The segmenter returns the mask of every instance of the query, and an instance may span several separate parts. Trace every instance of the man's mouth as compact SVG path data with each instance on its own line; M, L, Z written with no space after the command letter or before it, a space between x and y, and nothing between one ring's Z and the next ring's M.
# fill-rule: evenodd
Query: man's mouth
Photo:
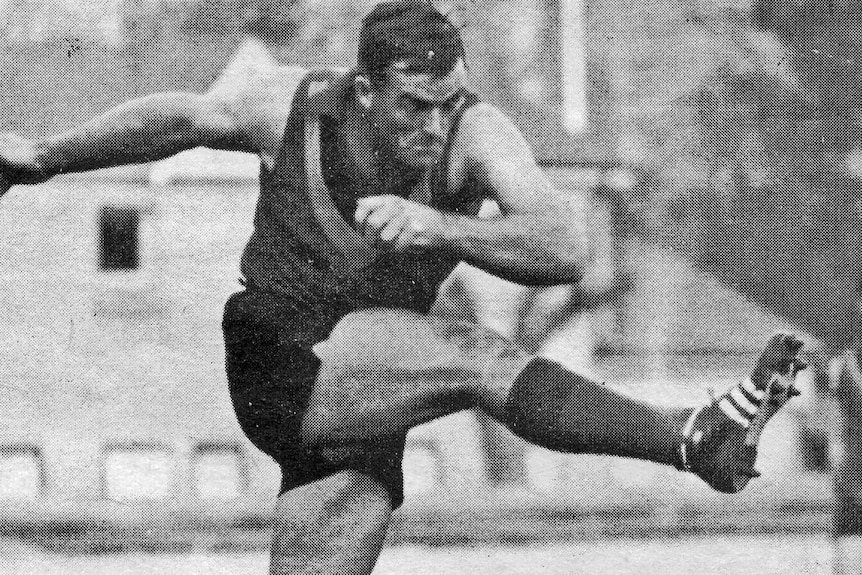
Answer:
M433 143L427 143L423 144L414 144L409 147L422 154L435 155L441 154L443 150L443 146L441 144Z

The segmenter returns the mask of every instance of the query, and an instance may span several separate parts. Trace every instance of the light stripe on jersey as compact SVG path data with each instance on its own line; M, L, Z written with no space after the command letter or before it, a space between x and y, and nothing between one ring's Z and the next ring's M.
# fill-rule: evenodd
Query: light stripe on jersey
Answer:
M324 181L321 168L320 133L320 123L318 114L306 114L304 119L305 153L304 159L308 196L316 220L327 237L334 247L345 256L344 266L349 270L363 269L376 259L378 253L365 240L342 216L335 205ZM309 99L327 86L322 82L311 82L309 88Z

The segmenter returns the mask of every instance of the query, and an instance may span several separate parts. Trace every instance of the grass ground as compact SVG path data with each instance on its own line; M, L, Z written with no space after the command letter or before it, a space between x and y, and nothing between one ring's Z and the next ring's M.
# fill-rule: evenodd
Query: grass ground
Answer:
M825 535L803 536L738 536L698 537L699 538L587 541L563 544L510 547L495 546L435 548L404 546L385 549L374 575L461 575L572 575L585 574L642 575L735 575L816 575L832 573L831 544ZM186 575L249 575L267 573L267 555L261 552L249 553L128 554L96 556L67 556L46 554L23 547L4 549L0 558L0 572L17 575L41 574L46 575L105 575L119 573L126 575L153 575L182 573Z

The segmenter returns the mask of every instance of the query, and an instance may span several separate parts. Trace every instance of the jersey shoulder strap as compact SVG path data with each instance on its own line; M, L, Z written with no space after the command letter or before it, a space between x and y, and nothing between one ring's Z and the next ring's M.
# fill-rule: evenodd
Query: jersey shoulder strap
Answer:
M377 253L366 241L340 214L323 179L321 163L321 135L320 118L321 114L333 114L338 112L336 108L340 103L338 81L344 76L334 72L326 75L310 74L305 88L302 108L304 140L304 169L308 199L317 222L329 241L344 257L344 264L347 271L364 268L376 259Z

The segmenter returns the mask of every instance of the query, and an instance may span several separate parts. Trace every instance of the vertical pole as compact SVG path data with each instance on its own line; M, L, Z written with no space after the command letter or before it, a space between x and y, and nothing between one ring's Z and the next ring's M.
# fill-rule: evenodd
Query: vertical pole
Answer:
M834 559L834 574L841 575L862 574L862 377L856 351L846 351L841 357L833 360L830 371L834 386L839 417L839 433L834 484L833 537L835 554Z
M585 38L583 18L583 0L559 0L559 38L560 60L560 78L562 101L562 124L566 131L573 134L581 133L587 128L588 116L586 59L585 50Z

